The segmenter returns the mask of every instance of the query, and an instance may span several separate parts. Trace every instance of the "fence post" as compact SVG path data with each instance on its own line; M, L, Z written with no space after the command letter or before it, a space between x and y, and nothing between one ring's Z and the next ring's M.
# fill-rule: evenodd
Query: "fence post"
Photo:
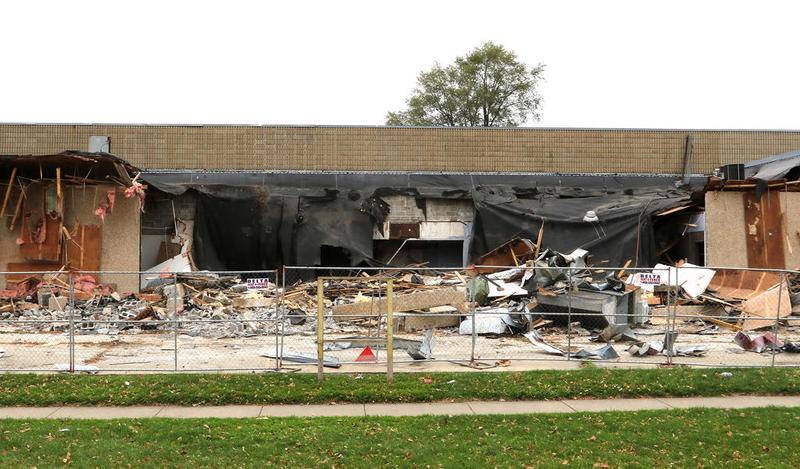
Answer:
M667 366L673 366L673 352L674 342L673 338L677 329L677 301L680 290L680 284L678 280L679 276L679 268L675 267L675 285L673 291L673 286L671 279L672 268L668 268L667 309L667 325L665 332L663 347L667 355Z
M178 372L178 331L177 304L178 284L178 280L177 273L173 273L173 284L172 307L173 336L174 356L174 371Z
M279 333L280 309L281 311L280 302L280 297L278 277L278 272L276 269L275 273L276 277L274 283L275 292L273 305L275 309L274 320L275 346L275 366L276 370L280 370L280 359L279 354L280 338Z
M317 277L317 319L316 323L317 333L317 351L318 365L317 374L319 382L323 380L323 371L324 349L323 343L324 339L324 293L323 295L324 282L323 277Z
M573 287L572 268L568 268L567 275L568 279L567 284L568 308L567 319L567 346L566 355L567 361L571 361L571 337L572 333L571 326L571 299L574 286Z
M393 279L388 279L386 288L387 320L387 382L391 384L393 381Z
M781 300L783 291L784 283L786 280L786 273L782 272L780 276L780 280L778 292L777 310L776 313L775 322L773 326L773 335L775 339L776 346L772 347L771 367L775 367L775 358L778 351L776 348L778 340L778 331L780 318L781 304Z
M471 317L471 338L470 361L470 365L475 366L475 355L477 334L476 331L476 318L475 295L476 281L474 281L471 289L468 286L469 296L469 306Z
M75 342L74 319L75 310L74 299L74 277L71 273L69 276L69 314L69 358L69 372L72 373L75 371Z
M281 326L279 358L278 364L278 370L282 369L282 358L284 345L285 329L287 318L287 308L285 300L286 294L286 281L287 269L284 265L282 269L281 288L281 296L280 300L281 310Z

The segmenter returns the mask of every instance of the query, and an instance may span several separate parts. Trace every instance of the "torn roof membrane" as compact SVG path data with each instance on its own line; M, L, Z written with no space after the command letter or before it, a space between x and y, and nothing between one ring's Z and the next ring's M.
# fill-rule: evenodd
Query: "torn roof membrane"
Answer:
M54 178L55 168L61 168L62 184L95 184L112 182L127 187L133 186L135 177L141 171L123 159L108 153L69 150L60 153L40 155L0 155L0 177L7 178L13 168L17 168L16 177L24 179L37 180Z

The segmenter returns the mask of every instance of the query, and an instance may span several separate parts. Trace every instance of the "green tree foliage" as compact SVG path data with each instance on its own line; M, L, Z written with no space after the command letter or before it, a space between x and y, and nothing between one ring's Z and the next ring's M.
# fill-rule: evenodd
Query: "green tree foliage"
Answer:
M437 62L431 70L420 73L413 94L407 101L407 109L399 112L388 112L386 125L412 126L517 126L529 119L538 121L541 99L537 87L544 70L543 63L530 67L518 60L516 54L495 43L487 42L463 57L458 57L453 64L442 67Z

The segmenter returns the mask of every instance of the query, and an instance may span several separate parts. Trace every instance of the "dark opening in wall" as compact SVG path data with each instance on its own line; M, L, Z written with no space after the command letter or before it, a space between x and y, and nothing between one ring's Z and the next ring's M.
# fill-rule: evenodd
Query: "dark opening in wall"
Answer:
M374 240L374 254L376 259L383 263L389 263L393 266L403 266L411 264L424 264L430 267L463 267L463 240L430 241L426 240L410 239L408 240Z
M331 267L347 267L351 266L351 253L346 249L338 246L322 245L320 247L320 255L321 265Z

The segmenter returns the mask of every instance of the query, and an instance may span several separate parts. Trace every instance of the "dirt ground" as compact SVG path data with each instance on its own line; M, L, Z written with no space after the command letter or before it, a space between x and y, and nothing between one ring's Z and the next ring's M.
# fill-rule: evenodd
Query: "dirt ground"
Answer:
M75 333L75 361L76 365L94 365L103 373L135 372L244 371L276 369L276 360L260 354L274 355L281 345L274 335L231 338L212 338L182 334L175 335L167 331L113 334ZM2 326L0 335L0 370L46 372L55 370L69 363L69 336L66 332L22 333ZM520 334L495 337L478 336L475 346L475 361L478 368L497 371L577 368L581 362L544 353ZM726 331L713 334L679 334L676 345L702 344L709 348L703 357L672 357L672 363L706 366L772 366L773 354L745 352L733 342L734 332ZM476 367L469 366L472 339L451 329L436 331L433 353L435 360L415 361L403 350L395 350L395 370L415 372L440 371L473 371ZM353 363L363 349L359 346L343 350L325 351L325 357L335 357L343 363L340 369L325 368L325 372L385 372L386 351L377 347L374 351L380 363ZM621 357L611 360L594 362L599 365L617 367L649 367L667 364L667 357L661 355L641 357L632 356L626 351L630 343L614 343L614 348ZM316 356L316 335L310 331L283 337L283 353L312 357ZM589 341L589 336L574 336L569 340L563 332L542 335L548 343L566 349L568 345L574 350L585 348L595 350L604 344ZM661 340L665 327L650 326L633 329L642 340ZM800 354L778 353L773 358L776 366L800 366ZM793 327L778 330L780 340L800 341L800 331ZM287 362L282 363L286 371L314 371L316 366ZM421 339L421 334L399 333L398 338ZM326 334L326 339L343 338L354 334Z

